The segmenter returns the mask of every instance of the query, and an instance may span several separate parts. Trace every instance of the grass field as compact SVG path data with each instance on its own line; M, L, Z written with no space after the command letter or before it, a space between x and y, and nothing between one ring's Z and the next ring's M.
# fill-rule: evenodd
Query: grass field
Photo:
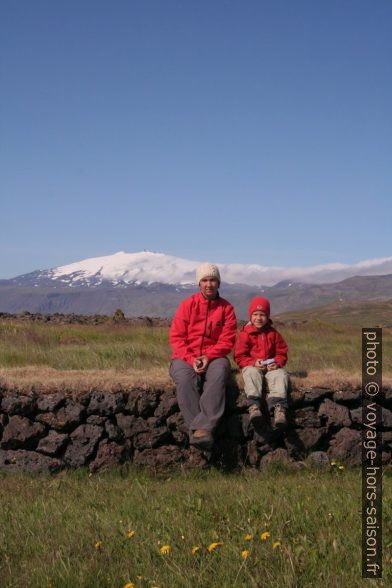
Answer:
M111 323L96 326L86 325L50 325L4 320L0 324L0 382L23 386L42 384L54 388L63 386L85 388L91 386L100 386L104 389L134 385L151 386L171 386L167 371L170 355L168 328L124 326ZM278 327L289 344L289 362L287 367L296 384L330 385L349 382L359 385L361 368L361 327L313 320L303 325L283 325ZM385 382L392 382L392 328L383 328L383 374Z
M123 587L127 584L145 588L204 587L292 587L321 586L341 588L376 584L361 579L361 478L359 470L335 470L330 472L305 471L293 472L270 470L264 472L224 475L215 471L156 477L132 470L90 475L82 470L53 478L10 475L0 478L0 569L1 587ZM389 587L392 583L392 472L384 472L384 514L383 577L376 585Z

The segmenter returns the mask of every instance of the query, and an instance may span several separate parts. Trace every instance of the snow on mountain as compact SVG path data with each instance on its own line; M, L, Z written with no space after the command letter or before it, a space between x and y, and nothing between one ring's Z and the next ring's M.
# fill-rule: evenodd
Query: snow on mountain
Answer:
M152 283L156 282L172 284L188 284L194 282L194 274L197 263L159 253L145 252L132 253L118 252L112 255L101 257L91 258L49 270L49 274L55 279L62 279L66 278L73 283L92 281L99 283L105 281L109 281L115 284L122 283Z
M48 270L34 272L36 281L42 278L54 280L66 285L98 285L109 281L113 285L151 283L157 282L166 284L187 285L195 282L195 269L201 261L188 260L160 253L145 251L133 253L118 252L112 255L87 259ZM349 277L387 274L392 272L392 256L379 259L367 260L351 265L339 263L332 263L308 267L300 266L284 267L253 264L228 264L218 263L223 281L232 284L238 283L257 286L271 286L280 282L293 281L305 283L333 283Z

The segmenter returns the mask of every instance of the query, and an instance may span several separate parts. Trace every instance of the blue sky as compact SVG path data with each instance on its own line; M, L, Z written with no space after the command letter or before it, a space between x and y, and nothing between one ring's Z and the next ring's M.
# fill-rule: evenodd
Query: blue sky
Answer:
M347 263L390 255L392 122L392 3L388 0L229 1L213 0L66 0L18 0L0 3L0 178L2 225L0 236L0 279L89 257L147 249L193 259L272 265L312 265L336 261Z

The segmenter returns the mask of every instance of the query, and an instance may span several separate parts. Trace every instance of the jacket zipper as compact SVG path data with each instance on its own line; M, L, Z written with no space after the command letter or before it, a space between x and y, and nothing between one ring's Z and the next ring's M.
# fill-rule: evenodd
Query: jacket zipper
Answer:
M208 300L208 303L206 316L205 321L204 330L201 341L200 350L200 356L202 356L203 355L202 350L203 346L204 338L206 334L207 326L208 316L210 305L211 300Z

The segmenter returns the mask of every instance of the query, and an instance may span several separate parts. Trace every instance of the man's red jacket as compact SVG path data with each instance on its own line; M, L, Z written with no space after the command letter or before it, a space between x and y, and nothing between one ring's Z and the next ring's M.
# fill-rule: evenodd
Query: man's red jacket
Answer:
M208 300L199 292L180 303L170 328L170 343L173 350L172 359L179 358L192 365L195 358L204 355L210 360L227 356L233 348L236 332L236 318L233 306L226 300L218 296L215 300Z
M276 362L281 368L286 364L288 347L283 337L272 325L272 321L270 321L260 330L256 329L251 323L246 324L238 335L234 352L234 358L239 367L253 366L256 359L265 360L275 358Z

